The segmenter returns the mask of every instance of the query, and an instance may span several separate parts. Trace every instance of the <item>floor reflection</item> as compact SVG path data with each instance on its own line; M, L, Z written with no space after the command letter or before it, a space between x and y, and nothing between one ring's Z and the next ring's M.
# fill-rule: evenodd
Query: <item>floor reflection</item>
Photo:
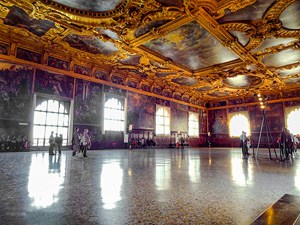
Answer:
M101 173L100 182L101 193L102 201L104 205L103 207L106 209L112 209L116 207L116 203L121 200L121 189L123 181L123 171L120 166L120 163L117 162L113 162L113 163L106 164L108 163L103 164Z
M240 158L232 158L231 161L231 172L232 178L236 185L240 186L244 186L251 185L252 183L252 164L249 163L248 159L241 160Z
M46 154L37 154L32 156L32 159L29 172L28 189L28 195L32 200L31 206L38 208L45 208L50 206L59 200L59 193L65 180L65 162L66 160L64 156L49 156Z

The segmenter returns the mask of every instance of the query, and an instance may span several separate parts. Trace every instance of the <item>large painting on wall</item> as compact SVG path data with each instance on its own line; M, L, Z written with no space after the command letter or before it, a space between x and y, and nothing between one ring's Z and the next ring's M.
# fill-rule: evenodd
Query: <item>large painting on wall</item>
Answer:
M89 124L100 125L101 111L100 112L101 107L102 91L102 85L100 84L87 81L79 79L77 79L76 82L76 93L74 107L74 123L81 124Z
M148 96L130 92L128 92L128 124L132 124L133 125L133 129L154 129L155 104L155 98Z
M183 105L173 102L171 102L171 131L176 131L187 132L188 130L188 106Z
M219 110L209 111L209 131L213 134L228 134L228 127L227 114L226 109L221 109Z
M62 75L52 73L42 70L37 70L36 73L35 82L35 86L34 91L40 93L53 95L63 97L72 98L73 94L73 90L74 78Z
M5 119L26 121L28 120L30 109L30 100L32 84L32 79L33 69L29 67L10 63L5 61L0 61L0 90L1 94L0 103L0 118Z

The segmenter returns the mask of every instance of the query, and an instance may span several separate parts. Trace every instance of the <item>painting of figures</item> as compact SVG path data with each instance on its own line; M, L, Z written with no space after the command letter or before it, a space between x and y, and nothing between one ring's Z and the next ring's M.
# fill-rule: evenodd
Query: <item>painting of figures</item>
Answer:
M29 67L19 65L10 63L5 61L0 61L0 90L1 94L0 103L0 118L4 119L8 119L27 120L29 115L30 107L30 100L32 83L32 79L33 69Z
M171 102L171 131L176 131L187 132L188 130L188 106L182 105L177 103Z
M102 85L100 84L95 83L78 79L76 81L76 93L74 107L74 123L81 124L100 124L101 113L100 109L101 109L102 87Z
M219 110L209 111L208 117L209 119L209 131L214 134L228 134L228 129L227 122L228 124L227 118L227 114L226 109L221 109Z
M132 124L134 129L154 129L155 105L155 98L148 96L143 95L136 93L128 92L128 124Z
M48 94L63 97L72 98L73 94L73 88L74 78L63 75L62 75L51 73L47 71L41 70L37 70L36 72L35 85L34 91L40 93Z

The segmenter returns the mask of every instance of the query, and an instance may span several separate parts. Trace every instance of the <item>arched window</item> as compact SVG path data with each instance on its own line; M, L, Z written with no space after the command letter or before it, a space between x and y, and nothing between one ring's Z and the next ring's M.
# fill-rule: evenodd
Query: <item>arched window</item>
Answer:
M170 134L170 108L165 106L157 105L156 106L156 134Z
M249 117L248 112L244 111L246 112L229 113L229 133L231 137L238 137L241 135L242 131L245 131L248 137L251 133L250 132L250 128Z
M70 102L62 101L40 98L38 98L38 103L35 109L34 113L33 136L33 146L49 146L49 142L48 140L50 136L52 131L56 134L57 133L58 135L62 134L63 140L63 145L67 145L68 130L69 122L69 115L68 111L70 106Z
M124 131L124 113L125 115L124 108L124 102L121 102L119 99L115 98L110 98L105 102L104 111L104 130L107 131Z
M188 132L189 136L199 136L199 117L198 113L193 112L189 112L188 127Z
M286 127L292 134L296 135L300 135L300 107L287 107L286 109L285 107L286 123Z

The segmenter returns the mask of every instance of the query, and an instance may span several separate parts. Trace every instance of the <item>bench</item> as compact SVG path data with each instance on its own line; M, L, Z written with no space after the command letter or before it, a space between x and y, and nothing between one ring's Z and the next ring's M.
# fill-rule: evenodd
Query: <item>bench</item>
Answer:
M265 224L272 225L287 225L300 224L300 219L298 218L300 213L300 196L286 194L283 196L276 202L272 205L250 224L253 225L261 225Z

